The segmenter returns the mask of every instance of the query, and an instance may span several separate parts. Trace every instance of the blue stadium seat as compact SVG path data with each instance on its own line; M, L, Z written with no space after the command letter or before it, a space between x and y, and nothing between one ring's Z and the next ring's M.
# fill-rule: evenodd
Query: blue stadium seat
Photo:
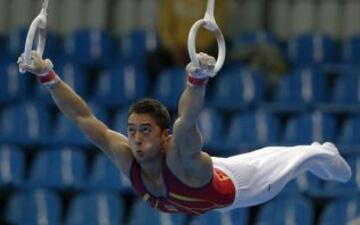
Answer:
M12 63L1 63L0 66L0 89L2 93L1 92L0 99L0 104L9 103L16 101L24 100L25 98L29 93L29 76L20 74L18 70L18 65L14 62L10 62Z
M312 225L314 218L314 211L313 207L309 201L305 199L298 197L300 198L292 198L284 199L278 198L267 203L263 205L263 206L260 210L255 223L257 225L265 224L270 225L284 225L288 224L299 225Z
M356 153L360 152L359 151L360 141L360 133L358 132L360 129L360 115L356 114L349 116L345 119L345 120L341 129L338 141L337 143L340 144L341 148L340 148L342 152L349 151L353 151Z
M105 224L110 225L121 225L123 220L123 205L119 195L114 194L110 192L97 192L93 193L89 193L85 194L83 193L75 197L71 202L66 215L64 225L101 225Z
M85 183L86 167L86 161L85 156L80 150L68 147L59 148L43 150L39 152L32 162L30 166L30 170L28 184L29 187L41 187L50 188L58 190L78 190L83 188Z
M101 74L99 81L95 89L94 99L97 103L106 105L111 106L122 107L128 105L134 101L139 99L147 94L148 84L148 77L145 72L142 68L131 65L123 65L112 69L107 72Z
M38 104L34 104L29 102L21 103L19 105L14 105L9 107L4 110L1 118L0 125L0 133L2 134L0 137L0 142L4 143L8 143L24 145L36 145L40 144L42 140L47 139L47 135L49 132L49 117L47 109Z
M160 101L165 105L171 110L176 110L181 94L184 89L185 81L186 83L185 76L185 72L183 68L177 67L173 67L168 69L167 69L160 73L155 82L154 93L154 97Z
M350 39L345 41L342 48L342 59L344 63L353 64L355 64L360 63L360 37L358 34Z
M360 201L356 196L355 198L347 199L349 198L335 200L329 204L327 204L325 208L320 215L319 224L320 225L348 225L351 220L356 218L360 216Z
M47 145L55 145L53 146L62 145L70 145L80 147L86 147L90 146L90 142L77 126L68 118L63 115L64 114L59 114L56 119L53 131L48 139L44 140L44 144Z
M71 62L79 63L79 64L90 67L95 66L103 66L108 63L111 58L113 54L113 42L108 32L99 30L78 30L68 36L65 40L64 52L64 56Z
M205 108L200 114L198 120L199 127L201 131L203 139L203 146L206 151L217 152L221 152L222 143L224 135L225 127L224 120L220 111L215 110L210 108Z
M319 111L298 114L288 120L285 130L284 144L310 144L315 141L319 142L330 141L334 142L337 135L336 119L335 119L334 115L330 114L323 113Z
M336 81L335 86L331 94L331 100L330 105L332 110L341 110L345 112L348 112L353 109L359 111L360 107L359 106L360 98L358 92L360 85L360 75L358 69L350 70L341 74Z
M20 56L20 55L24 50L25 42L28 30L25 28L23 29L15 30L9 33L8 32L7 41L8 47L7 45L7 50L11 57L15 58L16 57Z
M299 35L299 36L289 41L288 48L288 56L291 63L296 66L300 66L319 65L326 63L332 63L336 62L337 58L337 51L335 42L329 37L325 35L316 33L309 33L307 34Z
M212 95L209 105L223 110L238 110L260 102L264 100L265 88L265 83L263 79L262 74L246 69L239 67L233 67L224 71L217 79Z
M50 135L48 139L44 140L44 144L49 145L69 145L81 147L87 147L91 145L91 143L75 124L68 118L62 114L58 114L56 118L54 128ZM104 110L98 105L92 103L88 103L93 112L99 120L107 124L108 120L108 116Z
M61 78L64 82L74 89L77 94L86 99L88 98L87 93L88 95L89 81L88 76L84 70L80 67L74 64L70 63L66 63L62 64L56 64L55 68L56 72ZM36 98L42 102L43 103L54 105L54 101L53 101L49 92L46 87L38 84L34 87L36 88L35 92Z
M137 30L136 30L124 35L118 43L118 56L123 62L138 65L144 65L147 58L147 54L156 50L159 45L159 41L157 35L155 31Z
M4 50L0 52L0 64L4 63L4 62L9 60L10 56L9 57L8 49L4 46L6 46L6 39L2 36L0 36L0 48Z
M39 225L43 224L52 225L61 225L62 204L60 198L54 193L49 191L38 189L24 192L18 192L11 196L6 207L5 212L5 220L12 224L31 225Z
M316 104L325 101L327 95L326 88L327 88L324 75L316 70L307 68L303 68L295 71L282 78L274 94L273 99L268 106L269 110L280 111L297 111L312 107Z
M114 116L113 122L111 126L111 128L117 132L118 132L126 136L127 134L127 128L128 118L128 114L127 110L120 110L116 112Z
M279 40L278 39L273 33L265 31L254 31L252 32L247 32L243 33L232 40L232 47L235 48L242 48L245 46L249 46L255 44L266 43L277 46L279 44Z
M198 216L194 217L192 221L188 224L191 225L247 225L248 223L248 212L246 208L241 208L239 209L235 209L229 212L223 213L222 213L215 211L211 211L205 214Z
M90 172L89 180L86 188L94 190L107 190L122 191L122 186L123 188L122 182L123 176L121 171L111 159L104 154L98 154L96 157Z
M25 168L25 158L24 156L18 147L5 145L1 145L0 148L0 189L6 188L10 188L19 187L23 183Z
M345 158L349 165L350 165L352 172L352 177L350 181L346 183L342 183L329 181L322 181L316 185L312 185L309 190L309 194L312 196L319 197L334 198L354 196L358 193L360 189L360 185L359 181L357 177L360 172L359 170L360 166L360 158L359 156L356 156L352 157L347 157Z
M261 111L256 112L240 114L235 114L231 120L229 130L225 141L228 149L234 151L247 151L251 149L255 149L263 146L278 143L280 134L280 123L278 118L274 114Z
M131 211L130 218L128 225L147 225L151 222L151 225L183 225L185 220L185 215L181 214L173 214L163 213L157 210L152 208L146 203L141 200L138 200L133 206Z

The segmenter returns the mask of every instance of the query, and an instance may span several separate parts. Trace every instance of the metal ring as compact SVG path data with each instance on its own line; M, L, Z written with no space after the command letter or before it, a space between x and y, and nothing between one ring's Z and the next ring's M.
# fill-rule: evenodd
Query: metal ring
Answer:
M219 72L223 65L225 60L226 50L225 41L222 33L218 27L217 24L212 21L206 21L205 19L201 19L196 22L191 28L188 38L188 51L191 61L192 62L194 66L200 66L198 60L196 56L196 48L195 46L197 33L200 27L203 27L208 30L214 33L216 37L218 45L218 56L216 64L215 63L214 73L209 76L213 77Z
M31 52L33 49L33 45L36 34L37 32L37 43L36 50L38 54L42 57L44 51L46 40L47 27L47 23L46 14L44 10L42 10L40 14L33 20L30 26L29 30L27 34L24 51L24 60L26 64L30 64L31 62ZM21 69L19 69L20 73L24 73L27 72Z

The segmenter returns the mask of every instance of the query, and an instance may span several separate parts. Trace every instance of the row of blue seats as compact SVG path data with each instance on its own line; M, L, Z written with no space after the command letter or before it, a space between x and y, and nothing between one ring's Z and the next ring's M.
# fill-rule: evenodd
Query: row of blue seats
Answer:
M11 197L8 203L5 207L4 214L5 219L15 225L36 225L45 223L49 225L99 225L103 224L114 225L148 225L150 220L152 225L185 225L186 217L181 214L175 215L160 213L155 210L150 208L143 202L139 200L135 202L130 213L129 220L126 224L124 221L124 208L131 208L121 201L121 196L115 194L110 192L100 192L82 193L76 196L71 200L70 204L65 213L65 217L62 217L63 210L61 198L55 193L47 190L35 189L37 190L26 192L20 192ZM247 209L240 209L226 214L222 214L214 212L196 218L190 223L199 225L212 224L222 224L222 217L229 217L229 223L247 225Z
M360 205L360 201L356 198L350 199L341 199L332 201L325 205L324 209L321 211L317 224L316 221L314 206L306 199L300 198L291 198L289 199L276 199L263 206L260 210L255 223L257 225L284 225L288 224L301 225L310 225L314 224L323 225L345 225L349 224L360 217L360 212L358 206Z
M331 63L352 64L360 63L360 56L359 52L360 44L360 34L355 35L342 43L339 43L327 35L316 32L311 32L300 34L292 38L286 43L281 43L278 37L272 33L267 31L257 30L259 31L253 31L242 33L230 41L231 45L229 51L236 50L256 44L262 44L266 43L273 46L281 51L283 55L290 64L292 66L298 67L312 65L318 65Z
M360 127L360 113L338 116L336 114L317 111L291 114L287 119L283 119L281 114L264 111L249 111L230 114L224 114L218 110L207 108L202 111L199 117L199 125L204 137L204 148L225 155L246 151L266 145L275 145L284 144L289 145L310 143L314 141L331 141L337 143L343 152L359 151L360 139L358 131ZM21 103L6 108L0 112L0 133L0 143L23 145L39 145L44 146L69 145L83 147L88 147L92 145L72 122L61 113L50 116L50 110L42 105L29 103L25 104ZM91 108L97 117L111 128L123 134L127 134L127 109L116 111L111 119L107 111L93 104Z
M103 154L99 154L91 163L86 157L86 153L73 147L53 148L39 151L31 161L27 161L24 152L13 146L2 146L0 149L0 189L12 189L10 188L24 189L45 188L63 191L107 190L111 190L123 193L133 193L129 181L110 160ZM306 193L309 195L317 197L348 196L356 195L360 189L360 182L357 177L360 173L360 156L347 156L346 158L352 170L353 174L352 178L349 182L345 184L334 182L322 181L310 173L303 174L289 184L282 193L285 195L297 195L300 193Z
M49 31L48 35L45 56L53 59L58 58L65 58L68 60L90 66L106 64L121 60L138 64L143 64L146 60L146 54L159 48L161 44L156 30L147 31L145 30L136 30L129 33L119 39L114 39L108 31L96 30L79 30L68 36L62 41ZM341 62L350 63L360 63L360 58L359 49L360 35L355 36L344 43L340 53L337 42L324 34L312 33L306 33L298 36L287 43L283 53L293 65L300 66L312 64ZM263 31L255 31L242 34L230 41L230 50L265 42L281 49L281 45L279 40L274 34ZM5 39L4 50L2 58L13 58L23 51L27 29L25 28L10 33Z
M346 118L341 119L337 118L334 114L317 111L311 112L299 113L289 117L285 122L281 120L281 117L276 114L264 111L237 113L226 120L224 116L220 113L211 109L207 109L200 114L199 121L199 125L204 138L204 145L206 149L215 150L228 156L237 152L242 152L268 145L285 145L308 144L314 141L322 142L327 141L332 141L339 145L340 150L344 153L358 152L359 148L358 136L357 131L360 127L360 118L358 114L350 115Z
M62 203L60 198L55 193L48 191L39 189L30 192L18 193L11 197L4 211L4 215L5 219L15 225L36 225L40 224L57 225L63 224L68 225L99 225L103 224L114 225L148 225L150 220L152 225L248 225L250 220L249 210L246 208L238 209L225 213L221 213L213 211L203 215L192 217L188 223L185 216L181 214L165 214L152 209L145 203L139 200L135 202L130 212L130 217L127 223L124 222L124 208L129 206L123 204L120 197L110 192L84 193L80 194L72 199L64 217L62 217ZM311 225L315 224L315 208L309 200L301 197L296 198L274 199L261 207L254 221L254 225L284 225L288 224L299 225ZM360 214L360 200L356 198L354 199L343 199L335 200L326 205L320 214L318 225L343 225L348 224L352 221L359 218Z
M25 155L18 147L12 146L4 145L0 147L0 164L2 165L0 171L0 188L18 188L23 189L42 188L47 188L66 191L67 190L77 191L78 190L112 190L122 192L126 192L130 191L130 184L128 180L108 157L103 154L98 154L90 166L85 153L74 147L59 147L40 151L29 163L29 170L26 174L26 164L27 164Z
M265 75L237 65L225 68L215 79L211 80L205 105L211 107L226 110L239 110L254 106L270 109L274 111L296 111L312 108L319 108L330 111L346 111L353 110L360 111L359 103L360 99L358 93L360 82L360 73L358 69L350 68L341 75L337 76L334 81L334 77L326 76L317 70L306 68L297 70L283 77L270 95L268 89L269 85L266 81ZM145 71L140 67L129 65L121 65L105 71L95 79L94 89L90 91L90 77L83 69L73 64L64 64L56 69L64 81L74 88L78 94L86 99L106 106L117 107L123 107L142 97L149 96L160 100L172 110L176 109L178 100L184 88L185 80L185 72L183 68L176 67L168 68L161 73L154 80L150 80ZM47 90L39 84L33 85L31 77L18 74L16 64L0 64L0 87L2 91L0 98L0 104L26 99L38 100L44 103L53 103ZM330 85L333 80L334 84Z
M119 40L115 40L108 31L94 30L79 30L68 36L63 41L57 37L54 33L48 32L47 35L44 57L49 58L55 61L75 62L82 65L89 66L101 66L115 64L120 61L141 65L145 63L147 53L155 50L159 47L160 43L158 39L156 31L150 31L140 30L134 31L126 35ZM5 37L3 43L4 51L1 52L0 57L0 61L14 61L23 51L27 33L27 28L16 31L13 31Z
M122 225L124 207L126 207L120 200L120 196L110 192L82 193L73 198L67 210L65 218L62 218L63 208L61 198L55 193L51 191L37 189L32 191L17 193L11 197L3 212L5 220L14 225L38 225L42 224L55 225L59 225L63 224L70 225L102 225L100 224Z

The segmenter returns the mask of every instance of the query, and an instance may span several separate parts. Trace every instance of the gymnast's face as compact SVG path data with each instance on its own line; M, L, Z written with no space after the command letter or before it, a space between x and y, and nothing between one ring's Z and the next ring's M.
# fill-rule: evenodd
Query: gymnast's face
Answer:
M162 131L160 127L152 117L148 114L142 114L132 113L128 119L128 125L127 132L128 138L132 152L135 158L139 162L144 162L153 160L161 156L166 150L169 137L169 133L166 129Z

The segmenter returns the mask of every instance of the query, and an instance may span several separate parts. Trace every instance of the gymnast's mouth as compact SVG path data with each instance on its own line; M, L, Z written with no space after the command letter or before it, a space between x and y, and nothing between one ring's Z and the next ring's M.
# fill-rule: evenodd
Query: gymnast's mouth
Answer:
M136 150L135 153L140 156L141 156L145 153L141 150Z

